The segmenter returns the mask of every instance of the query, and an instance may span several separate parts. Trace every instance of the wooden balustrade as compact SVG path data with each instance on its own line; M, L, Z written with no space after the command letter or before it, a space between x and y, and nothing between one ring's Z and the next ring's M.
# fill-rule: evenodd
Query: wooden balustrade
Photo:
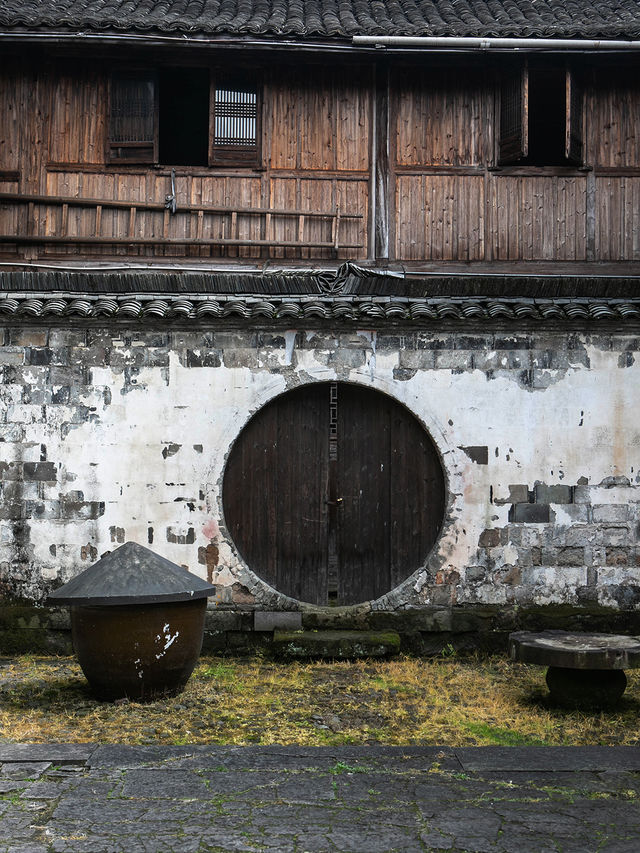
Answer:
M174 215L163 202L153 202L26 194L3 192L0 196L0 205L24 207L24 214L16 220L21 225L12 233L0 233L0 243L21 245L52 244L103 246L169 246L287 248L338 250L363 248L363 242L351 242L341 238L341 226L345 221L363 219L362 214L341 212L338 207L332 211L317 211L290 209L224 207L192 204L178 206ZM70 233L71 208L81 208L94 213L84 219L76 233ZM309 220L328 222L327 237L309 238ZM259 237L242 233L241 222L259 217ZM185 235L171 236L172 221L186 216ZM111 217L112 233L105 233L108 210L129 212L124 218ZM157 215L161 216L161 237L157 233ZM294 238L281 236L285 232L295 234ZM206 235L214 229L218 233Z

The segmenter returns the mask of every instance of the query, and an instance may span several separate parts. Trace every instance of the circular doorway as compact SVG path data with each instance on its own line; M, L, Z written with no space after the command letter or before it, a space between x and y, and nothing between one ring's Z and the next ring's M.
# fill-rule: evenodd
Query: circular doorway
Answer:
M259 577L289 597L319 605L348 605L375 599L397 586L423 564L438 535L445 512L445 482L443 469L434 443L416 417L391 397L372 389L346 383L319 382L284 393L258 411L240 433L229 454L223 481L223 505L226 526L242 558Z

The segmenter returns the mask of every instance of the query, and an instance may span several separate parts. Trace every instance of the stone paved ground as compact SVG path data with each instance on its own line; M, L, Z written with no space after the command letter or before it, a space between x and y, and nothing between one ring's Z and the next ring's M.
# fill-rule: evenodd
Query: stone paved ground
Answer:
M413 747L159 747L0 744L0 853L206 853L237 851L292 853L414 853L429 851L464 853L640 853L640 749L632 747L427 748Z

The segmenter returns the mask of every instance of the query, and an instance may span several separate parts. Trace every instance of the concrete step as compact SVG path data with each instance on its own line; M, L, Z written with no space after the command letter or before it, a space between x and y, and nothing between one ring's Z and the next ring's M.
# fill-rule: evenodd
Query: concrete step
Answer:
M287 659L348 659L374 657L378 658L392 656L400 651L400 635L394 631L321 630L315 631L283 631L275 630L273 637L273 651L276 656Z

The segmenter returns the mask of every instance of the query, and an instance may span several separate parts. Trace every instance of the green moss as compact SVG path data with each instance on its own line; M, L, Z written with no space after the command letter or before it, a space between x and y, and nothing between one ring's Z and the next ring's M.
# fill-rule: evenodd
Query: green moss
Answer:
M0 654L8 655L23 654L47 654L70 653L70 638L66 633L52 630L48 610L25 604L0 603Z
M503 728L490 725L485 723L463 722L461 725L477 738L479 743L483 743L491 745L510 746L528 746L545 745L545 742L537 738L521 734L511 729Z
M396 632L390 631L379 632L343 631L335 630L333 631L299 631L293 632L275 631L273 641L273 650L276 656L288 659L308 659L312 658L344 660L370 657L377 658L390 656L398 653L400 649L400 637Z

